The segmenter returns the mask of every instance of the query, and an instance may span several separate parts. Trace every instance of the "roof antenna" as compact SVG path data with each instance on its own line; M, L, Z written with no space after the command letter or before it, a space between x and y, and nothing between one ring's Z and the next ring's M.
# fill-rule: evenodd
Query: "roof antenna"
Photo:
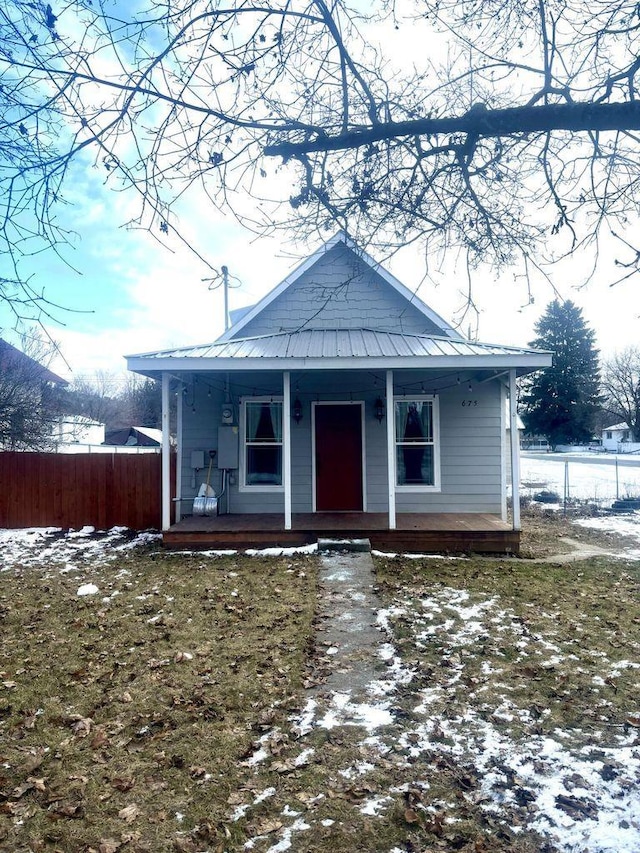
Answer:
M229 291L230 287L239 287L241 283L239 279L234 276L230 275L228 267L222 264L219 275L218 272L212 279L203 279L201 280L209 282L209 290L216 290L220 287L223 287L224 309L224 331L226 332L230 326L229 303ZM232 278L237 283L233 285L229 282Z
M221 270L223 281L224 303L224 329L226 333L229 327L228 293L229 287L229 273L227 265L222 265Z

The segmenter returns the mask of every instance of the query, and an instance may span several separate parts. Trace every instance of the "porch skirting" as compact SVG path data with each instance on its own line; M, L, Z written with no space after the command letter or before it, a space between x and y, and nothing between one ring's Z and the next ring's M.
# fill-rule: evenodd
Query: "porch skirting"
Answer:
M232 514L213 517L186 517L163 533L163 546L175 549L236 549L298 546L315 543L320 538L339 538L369 539L373 549L390 552L421 553L476 553L519 554L520 533L496 515L471 513L398 513L396 530L388 529L388 516L384 513L346 513L310 513L292 514L292 530L284 530L284 514Z

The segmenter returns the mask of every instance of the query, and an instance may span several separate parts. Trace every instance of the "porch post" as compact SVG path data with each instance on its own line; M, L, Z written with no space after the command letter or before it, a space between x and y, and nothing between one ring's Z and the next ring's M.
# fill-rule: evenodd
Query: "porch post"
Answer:
M519 438L517 418L517 402L516 371L513 369L509 371L509 411L510 433L511 467L512 499L513 529L517 531L521 529L520 510L520 468L519 445Z
M175 518L178 523L181 519L181 509L182 483L183 436L183 399L184 395L181 393L177 393L177 408L176 417L177 421L176 428L176 440L177 446L176 451L176 466L175 487L176 503Z
M169 406L170 376L167 372L162 372L162 474L162 530L168 530L171 524L171 505L170 458Z
M388 524L390 530L396 530L396 503L395 480L395 413L393 383L393 370L386 370L386 415L387 437L387 458L388 480Z
M291 394L290 371L283 371L283 415L282 419L283 437L283 474L284 496L284 522L285 530L292 530L292 524L291 468Z

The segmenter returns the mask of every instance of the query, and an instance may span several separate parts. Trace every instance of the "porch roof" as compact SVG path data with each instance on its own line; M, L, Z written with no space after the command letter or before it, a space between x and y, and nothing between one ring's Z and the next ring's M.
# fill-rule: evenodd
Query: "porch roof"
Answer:
M368 329L302 329L250 338L243 338L127 356L128 369L147 375L154 375L162 371L243 370L347 369L388 368L447 368L478 367L513 369L523 373L551 366L552 354L545 351L451 339L446 337L415 335Z

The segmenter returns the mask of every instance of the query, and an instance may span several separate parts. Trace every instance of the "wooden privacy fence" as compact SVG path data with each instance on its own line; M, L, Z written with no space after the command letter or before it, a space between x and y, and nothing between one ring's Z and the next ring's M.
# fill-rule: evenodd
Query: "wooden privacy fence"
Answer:
M161 528L161 454L73 454L0 452L0 527L9 528L48 526L78 528L89 524L99 529L108 529L114 526L124 526L134 529ZM172 484L174 480L175 456L172 455Z

